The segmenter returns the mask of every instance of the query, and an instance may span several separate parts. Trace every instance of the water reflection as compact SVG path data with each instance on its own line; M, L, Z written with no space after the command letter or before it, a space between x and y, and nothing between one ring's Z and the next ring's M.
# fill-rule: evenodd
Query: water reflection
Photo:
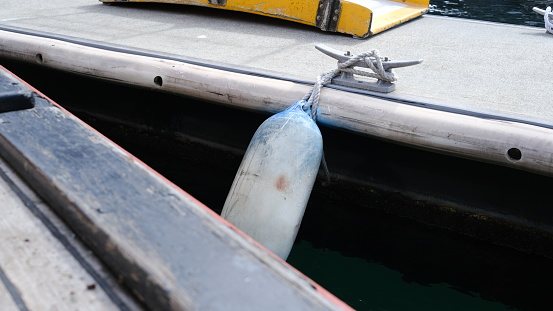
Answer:
M431 4L429 10L429 14L457 17L480 20L538 27L544 27L543 17L532 11L532 7L538 7L544 9L548 6L553 6L553 1L549 0L451 0L431 0Z

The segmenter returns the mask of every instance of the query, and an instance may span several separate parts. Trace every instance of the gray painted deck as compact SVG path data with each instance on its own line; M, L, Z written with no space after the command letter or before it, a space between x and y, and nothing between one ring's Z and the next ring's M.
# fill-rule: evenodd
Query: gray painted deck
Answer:
M316 76L335 68L335 61L314 49L314 45L321 43L340 50L350 50L353 54L376 49L392 59L424 59L421 65L396 70L399 80L394 97L419 97L441 101L446 105L472 110L494 110L536 118L553 119L553 110L547 90L550 85L550 74L553 67L549 53L553 47L553 37L540 28L505 25L431 16L427 15L367 39L358 39L334 33L326 33L312 27L255 15L197 7L171 5L137 4L106 5L94 0L74 0L32 1L4 0L0 16L0 25L19 27L132 48L176 55L212 63L220 63L278 73L285 76L314 81Z

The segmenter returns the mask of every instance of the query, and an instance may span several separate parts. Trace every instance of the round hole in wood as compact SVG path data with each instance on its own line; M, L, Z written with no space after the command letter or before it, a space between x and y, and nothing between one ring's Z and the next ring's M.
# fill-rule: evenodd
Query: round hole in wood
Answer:
M163 80L160 76L156 76L154 79L154 82L156 85L161 87L163 84Z
M516 148L510 148L507 152L508 157L512 160L518 161L519 160L522 158L522 153L520 149Z

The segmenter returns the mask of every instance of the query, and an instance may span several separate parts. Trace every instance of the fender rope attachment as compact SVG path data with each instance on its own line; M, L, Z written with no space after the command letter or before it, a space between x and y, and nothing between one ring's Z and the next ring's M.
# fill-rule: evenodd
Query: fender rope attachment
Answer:
M335 77L344 72L391 82L397 81L397 77L393 72L384 70L383 60L376 49L372 51L359 54L350 58L344 62L338 62L338 68L326 73L319 75L311 91L302 98L306 103L303 108L305 112L311 107L311 117L316 123L317 114L317 110L319 102L320 94L322 87L329 82ZM353 68L359 61L363 61L372 72Z
M302 100L306 103L301 107L306 112L310 109L310 115L315 123L317 120L317 113L322 87L334 78L344 72L373 78L380 80L391 82L397 81L396 75L390 71L385 71L383 64L383 60L376 49L372 51L359 54L350 58L344 62L338 62L338 68L326 73L319 75L316 82L310 92L306 94ZM330 183L330 174L323 151L322 160L322 164L326 180L321 184L327 187ZM363 61L372 72L352 68L356 66L359 61Z

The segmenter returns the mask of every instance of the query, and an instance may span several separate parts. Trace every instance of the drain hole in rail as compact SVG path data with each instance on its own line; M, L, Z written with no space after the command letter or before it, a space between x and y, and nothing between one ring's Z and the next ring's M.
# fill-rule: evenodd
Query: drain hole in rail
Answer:
M157 76L154 78L154 82L156 85L161 87L163 83L163 79L159 76Z
M43 59L42 54L38 53L40 54L36 54L35 59L37 63L41 64L43 63Z
M507 152L507 154L511 160L515 160L517 161L521 159L522 157L522 152L517 148L510 148Z

